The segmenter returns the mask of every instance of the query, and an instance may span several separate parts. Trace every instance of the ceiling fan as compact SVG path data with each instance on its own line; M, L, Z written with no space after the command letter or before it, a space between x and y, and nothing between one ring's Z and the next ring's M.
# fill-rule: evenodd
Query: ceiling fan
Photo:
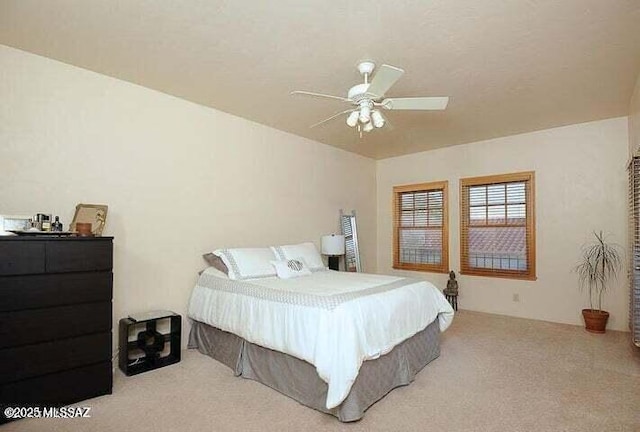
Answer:
M347 113L346 124L351 127L356 127L362 138L362 132L369 132L377 128L381 128L385 125L386 121L380 109L393 110L443 110L447 108L449 97L422 97L384 98L385 94L404 73L403 69L384 64L379 67L369 83L370 77L375 68L375 63L368 61L358 63L358 70L364 78L364 83L355 85L348 90L347 97L343 97L305 91L292 91L291 95L301 95L339 100L349 103L353 106L309 127L316 127Z

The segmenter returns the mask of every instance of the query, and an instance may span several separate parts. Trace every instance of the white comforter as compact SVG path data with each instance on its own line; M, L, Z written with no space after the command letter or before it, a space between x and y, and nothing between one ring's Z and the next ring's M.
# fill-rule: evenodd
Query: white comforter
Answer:
M192 293L188 314L193 319L238 335L250 342L300 358L314 365L318 374L329 385L326 406L329 410L339 405L347 396L364 360L374 359L390 351L398 344L422 330L437 318L442 332L451 324L454 312L440 291L429 282L382 275L328 271L321 271L309 276L293 279L281 279L273 277L243 281L233 281L214 276L215 272L207 270L201 276Z

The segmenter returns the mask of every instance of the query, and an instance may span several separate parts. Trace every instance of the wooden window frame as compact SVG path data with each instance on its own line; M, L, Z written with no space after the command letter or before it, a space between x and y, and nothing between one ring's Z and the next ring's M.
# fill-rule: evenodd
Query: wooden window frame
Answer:
M393 215L393 268L400 270L421 271L426 272L449 273L449 240L448 217L448 181L438 181L434 182L414 184L393 187L392 213ZM441 264L424 264L400 263L399 242L400 219L398 214L400 194L404 192L433 191L439 191L441 189L443 193L443 201L442 240L442 253Z
M536 263L535 196L535 171L522 172L460 179L460 256L461 274L468 275L527 280L536 280ZM465 198L465 188L476 186L485 186L496 184L512 183L513 182L525 182L526 200L525 204L526 214L525 230L527 237L525 241L527 252L527 271L511 270L500 270L486 269L470 266L465 258L468 254L468 246L469 208Z

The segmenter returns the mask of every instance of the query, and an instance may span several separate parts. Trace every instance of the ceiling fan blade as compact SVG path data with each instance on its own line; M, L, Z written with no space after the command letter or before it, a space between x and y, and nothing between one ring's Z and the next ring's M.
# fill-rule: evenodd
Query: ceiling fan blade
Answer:
M333 99L342 101L351 102L351 100L343 97L324 94L305 91L293 91L289 94L294 95L299 95L317 97Z
M379 67L374 76L367 91L367 92L375 95L378 97L382 97L395 83L404 73L404 70L390 65L383 64Z
M409 97L407 98L388 98L383 100L381 104L385 109L394 110L442 110L446 109L450 97Z
M330 121L343 114L355 111L355 109L349 109L341 112L339 112L326 119L314 124L310 126L310 128L314 128L315 127L323 124Z

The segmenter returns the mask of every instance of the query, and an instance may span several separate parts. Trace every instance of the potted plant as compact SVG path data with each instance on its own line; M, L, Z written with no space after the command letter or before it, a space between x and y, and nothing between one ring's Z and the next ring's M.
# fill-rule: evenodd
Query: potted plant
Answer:
M611 281L616 279L622 267L622 259L619 245L606 242L602 231L593 233L596 240L583 246L581 261L576 268L579 278L581 288L588 290L590 309L583 309L582 313L584 318L586 330L595 333L604 333L609 315L606 311L602 310L602 299Z

